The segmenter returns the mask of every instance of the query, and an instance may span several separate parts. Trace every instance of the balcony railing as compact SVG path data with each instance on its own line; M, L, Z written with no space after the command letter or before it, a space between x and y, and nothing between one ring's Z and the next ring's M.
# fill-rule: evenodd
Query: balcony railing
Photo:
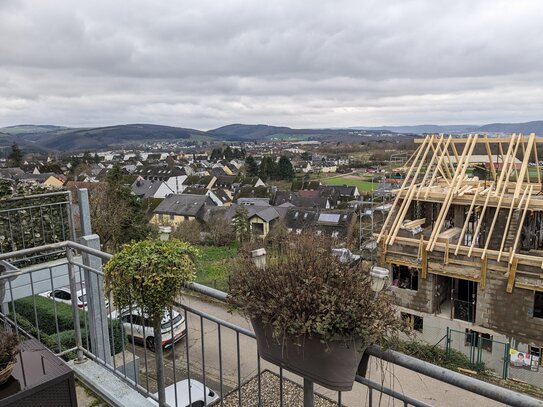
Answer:
M31 335L41 340L60 357L84 363L96 363L121 378L139 393L156 401L157 390L154 355L144 337L141 345L137 343L138 327L134 319L120 320L112 298L105 298L103 290L101 264L109 260L111 255L88 246L68 241L0 254L0 261L4 261L7 271L0 273L0 288L5 287L4 293L0 292L2 307L1 320L15 326L20 335ZM259 357L254 334L245 320L238 315L228 313L221 303L228 296L224 292L194 283L187 287L187 292L170 311L170 326L165 337L164 367L167 387L184 379L200 382L212 391L197 392L195 386L187 386L188 394L181 394L183 389L175 387L171 406L186 406L186 395L189 405L206 405L214 398L220 406L277 405L283 406L303 405L303 378L264 361ZM315 397L324 405L342 406L379 405L430 406L427 402L405 394L403 388L409 387L405 380L420 380L417 375L422 375L432 382L455 386L458 393L468 392L470 400L478 395L490 400L516 406L543 406L543 401L474 379L396 352L372 346L367 351L378 364L389 362L393 371L381 374L370 366L368 377L357 376L353 392L335 392L316 386ZM65 254L62 259L28 266L24 268L10 267L19 260L50 251L61 251ZM184 319L186 334L183 338L176 337L176 318L172 318L177 311ZM402 373L404 382L400 384L386 376ZM48 303L52 306L52 319L41 313ZM70 297L44 294L63 289ZM67 331L67 306L71 315L72 324ZM453 394L454 388L449 386L447 394ZM193 404L202 396L201 404Z

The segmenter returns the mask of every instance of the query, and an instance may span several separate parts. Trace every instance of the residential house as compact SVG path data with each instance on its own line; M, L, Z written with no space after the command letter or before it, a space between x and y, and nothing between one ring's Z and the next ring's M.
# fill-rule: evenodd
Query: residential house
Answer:
M135 195L142 199L163 199L169 195L173 194L176 192L164 181L145 179L139 176L137 180L131 185L131 189Z
M206 206L216 206L214 201L209 197L205 195L187 194L174 194L167 197L155 208L150 222L159 225L166 225L175 226L186 221L191 221L202 218L204 214Z
M134 171L134 174L138 175L143 178L148 180L161 181L165 182L172 191L177 194L182 193L186 186L183 182L187 179L187 175L183 168L175 167L171 168L167 166L145 166Z
M357 219L353 210L333 210L325 211L313 209L289 207L286 216L286 226L290 232L299 234L307 232L311 232L319 235L323 235L343 240L347 240Z

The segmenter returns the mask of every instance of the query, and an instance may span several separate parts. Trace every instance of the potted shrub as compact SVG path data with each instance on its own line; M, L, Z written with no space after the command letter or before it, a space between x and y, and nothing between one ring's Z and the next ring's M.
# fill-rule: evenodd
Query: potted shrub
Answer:
M141 309L147 318L152 322L154 334L154 340L156 344L162 344L161 323L165 310L171 309L185 282L195 280L195 260L198 254L197 250L189 244L175 239L169 240L150 239L125 245L104 267L104 282L107 295L111 294L116 307L120 309L127 309L132 308ZM160 406L165 405L165 393L164 370L162 346L155 346L158 394Z
M16 355L18 351L18 342L17 337L15 333L7 330L0 330L0 385L4 384L8 380L15 365L17 360Z
M230 280L229 304L251 320L256 336L260 356L265 360L283 367L328 388L339 391L350 391L365 348L372 343L382 344L403 329L403 324L396 314L389 294L383 292L377 295L371 290L371 279L368 272L360 263L354 264L343 263L333 254L330 238L306 235L297 235L289 237L281 253L267 259L267 267L258 268L246 254L242 257L240 266L235 269Z

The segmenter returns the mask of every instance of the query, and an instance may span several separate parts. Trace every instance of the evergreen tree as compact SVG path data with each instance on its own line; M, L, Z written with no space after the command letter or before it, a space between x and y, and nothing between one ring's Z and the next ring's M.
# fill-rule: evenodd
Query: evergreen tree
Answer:
M290 180L294 177L295 173L294 169L288 157L285 156L281 156L279 160L278 167L279 178L282 180Z
M258 164L253 156L248 156L245 160L245 165L246 175L250 177L253 177L258 176L259 170Z
M233 227L237 237L241 243L242 243L250 239L250 224L248 216L248 212L246 208L242 205L241 205L236 208L235 214L232 220L233 222Z
M85 151L82 159L84 163L88 164L92 162L92 158L90 153L89 151Z
M11 152L8 156L8 161L10 165L16 167L20 167L23 163L24 153L16 143L12 143L14 144L11 147Z
M228 161L232 160L234 157L234 153L231 147L229 146L228 146L223 150L224 159Z
M259 176L263 181L270 180L275 180L279 178L279 169L277 163L273 157L267 156L262 159L259 170Z

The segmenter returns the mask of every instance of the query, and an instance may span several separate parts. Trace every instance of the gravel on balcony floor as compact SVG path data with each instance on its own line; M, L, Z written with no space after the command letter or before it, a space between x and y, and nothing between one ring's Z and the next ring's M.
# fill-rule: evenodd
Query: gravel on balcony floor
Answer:
M278 375L268 370L265 370L260 373L262 407L274 407L280 405L280 379ZM283 405L291 407L303 407L303 386L283 377ZM258 406L258 375L245 382L241 387L241 392L242 406L246 407ZM315 407L337 407L337 403L325 397L315 393L314 404ZM238 407L238 389L236 389L224 396L224 406L229 407Z

